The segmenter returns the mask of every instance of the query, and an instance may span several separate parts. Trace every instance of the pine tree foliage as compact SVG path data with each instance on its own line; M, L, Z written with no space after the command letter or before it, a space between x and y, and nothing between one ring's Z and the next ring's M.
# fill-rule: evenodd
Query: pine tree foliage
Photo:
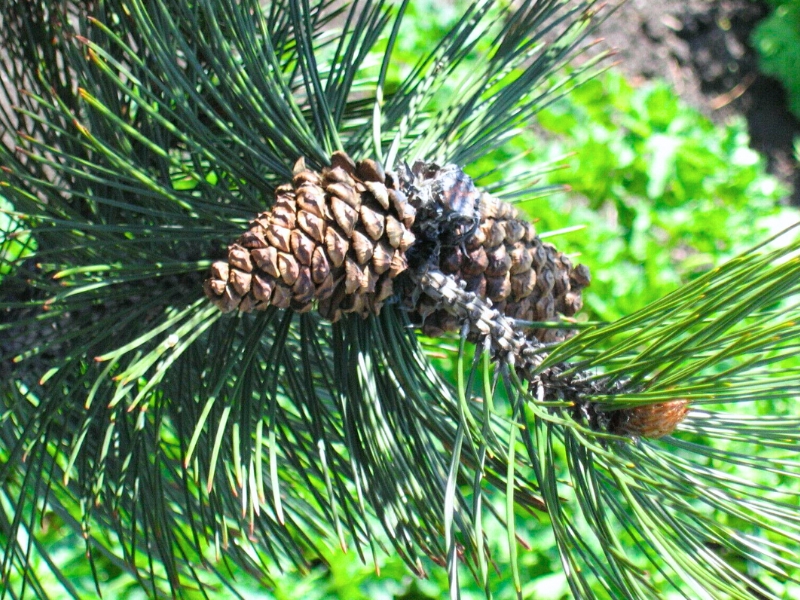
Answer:
M514 511L548 514L571 587L577 598L709 597L724 598L780 597L771 583L793 580L798 570L797 420L781 411L797 392L798 241L758 247L634 315L612 324L588 324L576 337L548 346L530 342L524 362L464 333L458 340L456 383L448 383L432 366L400 301L365 319L351 314L331 324L316 313L277 309L224 315L202 294L205 275L256 215L269 208L299 156L319 171L337 150L392 167L417 160L467 166L499 147L544 106L595 69L590 59L557 84L552 76L574 55L596 16L593 1L475 2L398 84L388 78L407 3L226 0L1 0L0 188L12 205L6 238L35 239L32 258L17 261L3 283L3 352L15 365L2 384L0 534L3 579L22 578L10 596L46 595L29 560L42 555L68 595L80 595L36 536L43 513L51 510L83 536L92 566L99 557L131 573L150 595L190 596L212 587L235 587L234 572L267 584L275 568L304 568L330 538L369 561L384 551L398 554L420 575L425 557L449 568L453 597L458 596L460 561L485 583L491 564L485 521L494 518L507 530L515 585L520 589ZM527 323L497 316L510 329L562 327L564 323ZM530 175L498 189L510 197L532 187ZM749 472L768 471L776 484L768 489ZM480 68L465 72L459 64L477 54Z

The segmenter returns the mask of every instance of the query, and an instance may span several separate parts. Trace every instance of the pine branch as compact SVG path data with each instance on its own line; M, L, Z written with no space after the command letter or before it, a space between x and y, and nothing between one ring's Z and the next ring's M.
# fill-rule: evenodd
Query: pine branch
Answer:
M515 509L547 512L575 597L656 598L665 591L731 598L776 597L761 577L796 578L796 420L783 413L796 390L797 242L755 249L625 319L568 336L551 300L534 309L466 288L465 262L445 273L445 267L462 249L515 248L516 266L537 256L541 289L589 283L586 275L524 225L510 208L476 188L460 168L499 147L541 109L596 70L597 60L586 60L560 82L552 76L576 52L595 19L594 2L475 3L403 80L393 80L393 55L408 4L303 2L115 0L82 3L6 0L0 39L7 52L0 60L1 184L10 204L4 238L25 239L30 254L7 265L1 327L15 371L2 386L1 455L3 576L19 573L32 594L46 594L29 560L34 550L51 562L66 594L79 595L34 532L42 511L53 509L84 538L93 569L98 555L130 572L150 595L230 584L231 572L243 572L266 584L275 568L303 569L331 538L368 561L389 550L421 575L423 557L448 566L453 597L459 593L458 564L462 559L490 593L486 518L495 519L507 534L514 585L520 590ZM413 238L398 256L397 289L378 307L320 314L321 294L302 304L297 297L224 316L203 295L203 280L255 218L277 219L280 202L311 181L332 211L329 175L338 167L369 202L393 192L392 216ZM452 331L459 343L454 384L432 368L414 331ZM337 150L398 169L388 176L373 163L350 164ZM767 469L775 488L745 473ZM506 187L512 196L531 181L524 177ZM514 284L529 293L533 276Z

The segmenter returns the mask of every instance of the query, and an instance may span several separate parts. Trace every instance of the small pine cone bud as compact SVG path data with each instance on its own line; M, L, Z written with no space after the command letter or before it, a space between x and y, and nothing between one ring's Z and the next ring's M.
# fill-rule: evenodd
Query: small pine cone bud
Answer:
M345 154L337 151L331 158L331 166L318 172L306 168L302 158L295 165L292 183L277 186L273 208L258 215L243 234L228 249L227 260L213 263L203 289L214 304L226 312L237 309L243 312L266 309L270 306L304 312L317 305L324 318L335 320L345 313L352 312L365 316L378 313L386 299L393 294L392 280L409 268L405 253L416 241L412 232L415 210L377 161L367 160L356 163Z
M689 410L689 401L682 399L645 405L632 408L615 411L612 415L609 426L609 431L615 434L654 439L670 435L685 418Z

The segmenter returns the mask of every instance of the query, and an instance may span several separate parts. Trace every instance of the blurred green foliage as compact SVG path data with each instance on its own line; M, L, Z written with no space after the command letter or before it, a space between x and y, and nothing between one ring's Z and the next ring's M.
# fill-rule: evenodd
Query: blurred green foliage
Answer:
M36 247L35 242L19 220L13 214L13 206L0 194L0 282L11 270L14 262L31 254Z
M796 116L800 119L800 70L798 66L800 62L800 0L772 0L773 12L758 25L752 34L752 41L759 54L759 66L762 71L779 79L784 85L788 93L790 107Z

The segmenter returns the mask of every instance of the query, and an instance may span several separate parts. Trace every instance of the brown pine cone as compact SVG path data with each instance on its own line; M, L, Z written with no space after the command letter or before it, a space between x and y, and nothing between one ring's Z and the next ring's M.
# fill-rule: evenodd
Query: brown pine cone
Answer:
M583 265L573 266L568 257L538 237L532 224L519 219L518 211L513 206L477 189L461 170L453 166L441 168L431 164L417 163L413 168L400 172L401 186L418 212L418 222L414 230L420 240L426 240L425 218L439 221L437 227L426 227L436 231L438 246L430 252L430 258L442 272L464 282L465 289L491 301L494 307L508 317L524 321L553 321L559 313L567 317L573 316L582 307L581 290L590 284L589 270ZM412 321L421 326L423 333L433 336L459 328L450 312L436 307L427 297L423 296L412 301ZM539 329L532 333L542 342L553 342L565 339L566 331L562 329ZM407 300L412 298L411 293L406 292Z
M295 165L293 182L277 187L274 206L251 221L249 229L229 247L227 260L215 262L203 287L213 303L225 312L262 310L270 306L306 312L316 303L323 317L335 322L344 313L353 312L363 315L378 314L385 300L393 294L393 279L407 268L405 253L415 240L410 228L414 222L415 212L393 180L388 178L379 164L371 160L355 163L343 152L333 154L330 167L319 173L306 169L302 158Z

